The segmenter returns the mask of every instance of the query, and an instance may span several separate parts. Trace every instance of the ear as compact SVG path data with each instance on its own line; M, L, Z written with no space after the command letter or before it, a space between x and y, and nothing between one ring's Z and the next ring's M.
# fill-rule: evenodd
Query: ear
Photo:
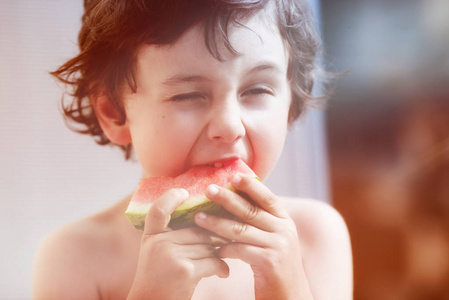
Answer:
M108 138L111 142L117 145L126 145L130 144L132 140L127 120L122 126L118 124L121 116L114 104L110 101L106 95L101 94L91 99L96 116L103 131Z

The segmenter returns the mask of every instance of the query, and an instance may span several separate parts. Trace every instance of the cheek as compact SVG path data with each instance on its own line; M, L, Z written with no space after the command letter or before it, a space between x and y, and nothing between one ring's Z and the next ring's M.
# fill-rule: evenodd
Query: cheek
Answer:
M287 114L283 112L279 114L273 114L261 122L252 125L252 128L250 138L252 142L253 154L253 168L256 173L262 180L266 179L276 164L283 150L287 133Z
M153 176L173 176L177 175L183 171L185 167L185 162L192 146L197 138L197 130L190 124L181 118L177 118L168 114L160 114L153 117L150 123L148 120L145 124L141 123L133 136L133 144L135 148L136 154L143 169L144 177Z

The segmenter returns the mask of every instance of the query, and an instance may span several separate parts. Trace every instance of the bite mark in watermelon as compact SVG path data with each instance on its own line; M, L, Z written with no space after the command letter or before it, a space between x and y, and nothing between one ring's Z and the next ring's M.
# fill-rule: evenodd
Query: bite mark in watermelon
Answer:
M240 159L233 159L224 162L222 167L208 166L197 166L176 177L159 177L141 178L125 213L128 219L136 229L143 230L146 216L153 202L168 190L175 188L185 188L189 193L189 198L175 210L171 217L169 225L172 229L177 229L194 225L193 217L197 212L202 211L219 216L223 216L227 214L225 209L211 201L205 195L206 188L211 184L215 184L219 186L234 190L231 184L232 177L237 173L250 174L257 178L254 172Z

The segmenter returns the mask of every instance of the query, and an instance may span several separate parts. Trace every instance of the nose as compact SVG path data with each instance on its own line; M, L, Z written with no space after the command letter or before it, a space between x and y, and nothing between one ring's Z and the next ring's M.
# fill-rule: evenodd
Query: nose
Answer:
M238 103L233 102L233 103L228 102L218 106L211 115L207 133L210 140L216 141L224 143L231 143L236 141L242 138L246 133L245 127L243 123L242 118L241 109Z

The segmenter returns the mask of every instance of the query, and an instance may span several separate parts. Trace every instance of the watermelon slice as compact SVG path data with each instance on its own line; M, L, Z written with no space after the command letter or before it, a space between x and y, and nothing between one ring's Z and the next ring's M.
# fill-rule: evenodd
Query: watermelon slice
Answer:
M177 188L185 188L189 193L189 199L179 206L171 216L171 220L169 226L174 229L177 229L194 225L193 216L200 211L205 211L211 214L222 216L226 215L226 211L220 206L209 200L205 195L206 188L211 184L213 184L233 190L231 183L233 176L238 173L250 174L257 178L254 172L240 159L226 160L221 167L211 166L206 165L194 167L182 174L176 177L159 177L141 178L125 213L129 221L139 230L143 230L146 215L154 201L160 197L163 193L170 189Z

